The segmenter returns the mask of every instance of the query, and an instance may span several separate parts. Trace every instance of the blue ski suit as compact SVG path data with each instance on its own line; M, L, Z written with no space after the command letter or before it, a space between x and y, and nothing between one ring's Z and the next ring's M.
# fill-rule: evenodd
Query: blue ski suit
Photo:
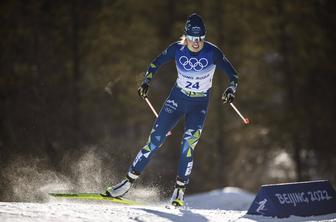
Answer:
M130 168L130 172L140 175L157 149L162 146L166 138L167 133L176 126L177 122L183 117L185 118L185 123L183 139L181 145L181 152L177 175L177 180L184 184L188 184L193 165L193 155L195 147L199 140L201 135L208 109L209 99L213 76L217 65L229 78L229 87L236 87L238 80L237 72L223 54L219 48L209 42L205 41L202 49L196 53L190 51L187 46L176 42L171 45L152 61L145 75L145 82L150 82L153 76L162 64L175 60L178 76L177 80L163 106L154 124L147 142L138 153Z

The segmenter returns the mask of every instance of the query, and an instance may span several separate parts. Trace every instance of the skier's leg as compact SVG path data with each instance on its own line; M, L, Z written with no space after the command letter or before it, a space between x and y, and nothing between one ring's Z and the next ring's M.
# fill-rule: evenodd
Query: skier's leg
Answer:
M187 113L185 123L185 127L182 144L181 149L181 154L179 162L178 171L178 175L177 177L179 181L185 184L188 184L190 175L192 170L193 162L193 153L196 146L200 138L204 123L207 113L207 104L201 104L203 105L196 106L191 112Z
M120 183L112 187L107 188L106 194L107 196L118 197L122 196L128 192L131 187L133 183L139 176L145 168L149 162L152 156L158 148L162 146L166 138L167 133L175 126L183 114L183 103L181 103L176 99L169 97L166 101L160 112L158 117L155 122L150 134L147 142L142 148L134 160L125 179Z
M181 206L184 205L183 198L184 198L184 194L186 187L189 182L189 177L190 177L193 165L193 154L195 147L198 142L200 138L206 116L207 112L207 103L203 103L198 106L194 106L192 110L186 114L185 126L185 130L183 138L181 150L181 154L179 162L177 177L175 189L171 200L173 205Z
M132 164L129 171L135 174L140 175L146 166L149 162L152 156L158 148L162 146L165 141L167 133L175 126L183 114L182 109L178 106L183 106L183 104L178 104L178 100L174 100L176 107L171 104L171 99L168 98L160 112L158 117L154 124L147 142L139 152Z

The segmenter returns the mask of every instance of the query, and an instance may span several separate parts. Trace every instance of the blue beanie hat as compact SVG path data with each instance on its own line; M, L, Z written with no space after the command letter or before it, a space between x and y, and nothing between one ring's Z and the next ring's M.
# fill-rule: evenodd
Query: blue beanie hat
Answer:
M186 35L195 36L205 36L206 33L206 29L201 17L195 13L193 13L193 14L187 17L187 20L185 26L185 33Z

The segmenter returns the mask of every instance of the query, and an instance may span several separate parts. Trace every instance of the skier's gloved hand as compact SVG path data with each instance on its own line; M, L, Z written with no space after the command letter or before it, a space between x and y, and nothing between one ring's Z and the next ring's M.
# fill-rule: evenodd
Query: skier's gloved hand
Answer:
M231 86L229 87L224 91L222 96L222 100L224 104L227 103L232 103L235 97L235 88Z
M149 84L145 82L143 82L138 89L138 93L141 98L144 99L147 97L148 92Z

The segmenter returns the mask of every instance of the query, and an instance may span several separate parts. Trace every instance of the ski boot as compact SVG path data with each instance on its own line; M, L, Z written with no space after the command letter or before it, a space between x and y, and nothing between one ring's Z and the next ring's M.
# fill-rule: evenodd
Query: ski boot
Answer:
M177 181L174 192L173 193L171 200L171 204L176 207L180 207L184 206L184 194L186 189L186 185L183 183L179 181Z
M105 192L106 193L101 193L101 196L106 197L120 198L126 194L132 186L134 182L134 181L140 176L131 172L128 172L126 178L119 183L114 186L110 187L107 188Z

